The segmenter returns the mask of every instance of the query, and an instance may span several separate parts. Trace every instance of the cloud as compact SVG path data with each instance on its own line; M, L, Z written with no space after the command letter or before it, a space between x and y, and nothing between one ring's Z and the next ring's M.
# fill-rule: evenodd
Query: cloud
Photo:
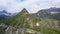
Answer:
M37 12L39 10L48 8L53 7L60 7L60 0L0 0L0 7L6 9L7 11L12 13L19 12L24 8L25 8L29 11L27 12L33 13ZM1 10L1 9L0 8L0 10Z

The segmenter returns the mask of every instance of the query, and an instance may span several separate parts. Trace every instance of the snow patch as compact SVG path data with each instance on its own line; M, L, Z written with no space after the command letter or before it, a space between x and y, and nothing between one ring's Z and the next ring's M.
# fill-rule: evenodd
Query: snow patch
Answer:
M49 12L52 14L60 13L60 12Z

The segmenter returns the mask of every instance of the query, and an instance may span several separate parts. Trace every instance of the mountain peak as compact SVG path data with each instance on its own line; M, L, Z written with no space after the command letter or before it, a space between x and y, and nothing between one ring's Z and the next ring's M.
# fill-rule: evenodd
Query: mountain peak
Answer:
M27 12L28 13L26 9L25 8L20 12Z
M20 13L24 15L29 13L28 12L28 11L24 8Z
M21 10L22 11L17 14L18 15L25 15L29 14L27 10L25 8Z

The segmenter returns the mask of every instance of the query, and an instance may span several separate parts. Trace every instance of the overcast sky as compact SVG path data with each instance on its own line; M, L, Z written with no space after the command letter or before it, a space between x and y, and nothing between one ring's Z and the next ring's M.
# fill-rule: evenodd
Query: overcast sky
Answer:
M19 12L20 11L24 8L25 8L29 11L27 12L33 13L37 12L39 10L48 8L53 7L60 7L60 0L0 0L0 10L3 10L4 9L11 13Z

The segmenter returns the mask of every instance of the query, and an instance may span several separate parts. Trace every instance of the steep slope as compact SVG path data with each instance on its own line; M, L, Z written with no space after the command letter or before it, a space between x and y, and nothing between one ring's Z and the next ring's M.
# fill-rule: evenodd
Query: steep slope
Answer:
M40 22L40 19L35 16L29 14L25 8L22 10L22 11L12 18L8 20L10 21L5 21L8 22L9 25L16 28L16 29L20 29L21 31L21 27L24 31L25 29L23 28L27 28L31 29L32 27L32 30L35 26L34 25L38 22ZM20 31L20 33L21 33L21 32ZM24 32L23 31L23 33L24 33Z

